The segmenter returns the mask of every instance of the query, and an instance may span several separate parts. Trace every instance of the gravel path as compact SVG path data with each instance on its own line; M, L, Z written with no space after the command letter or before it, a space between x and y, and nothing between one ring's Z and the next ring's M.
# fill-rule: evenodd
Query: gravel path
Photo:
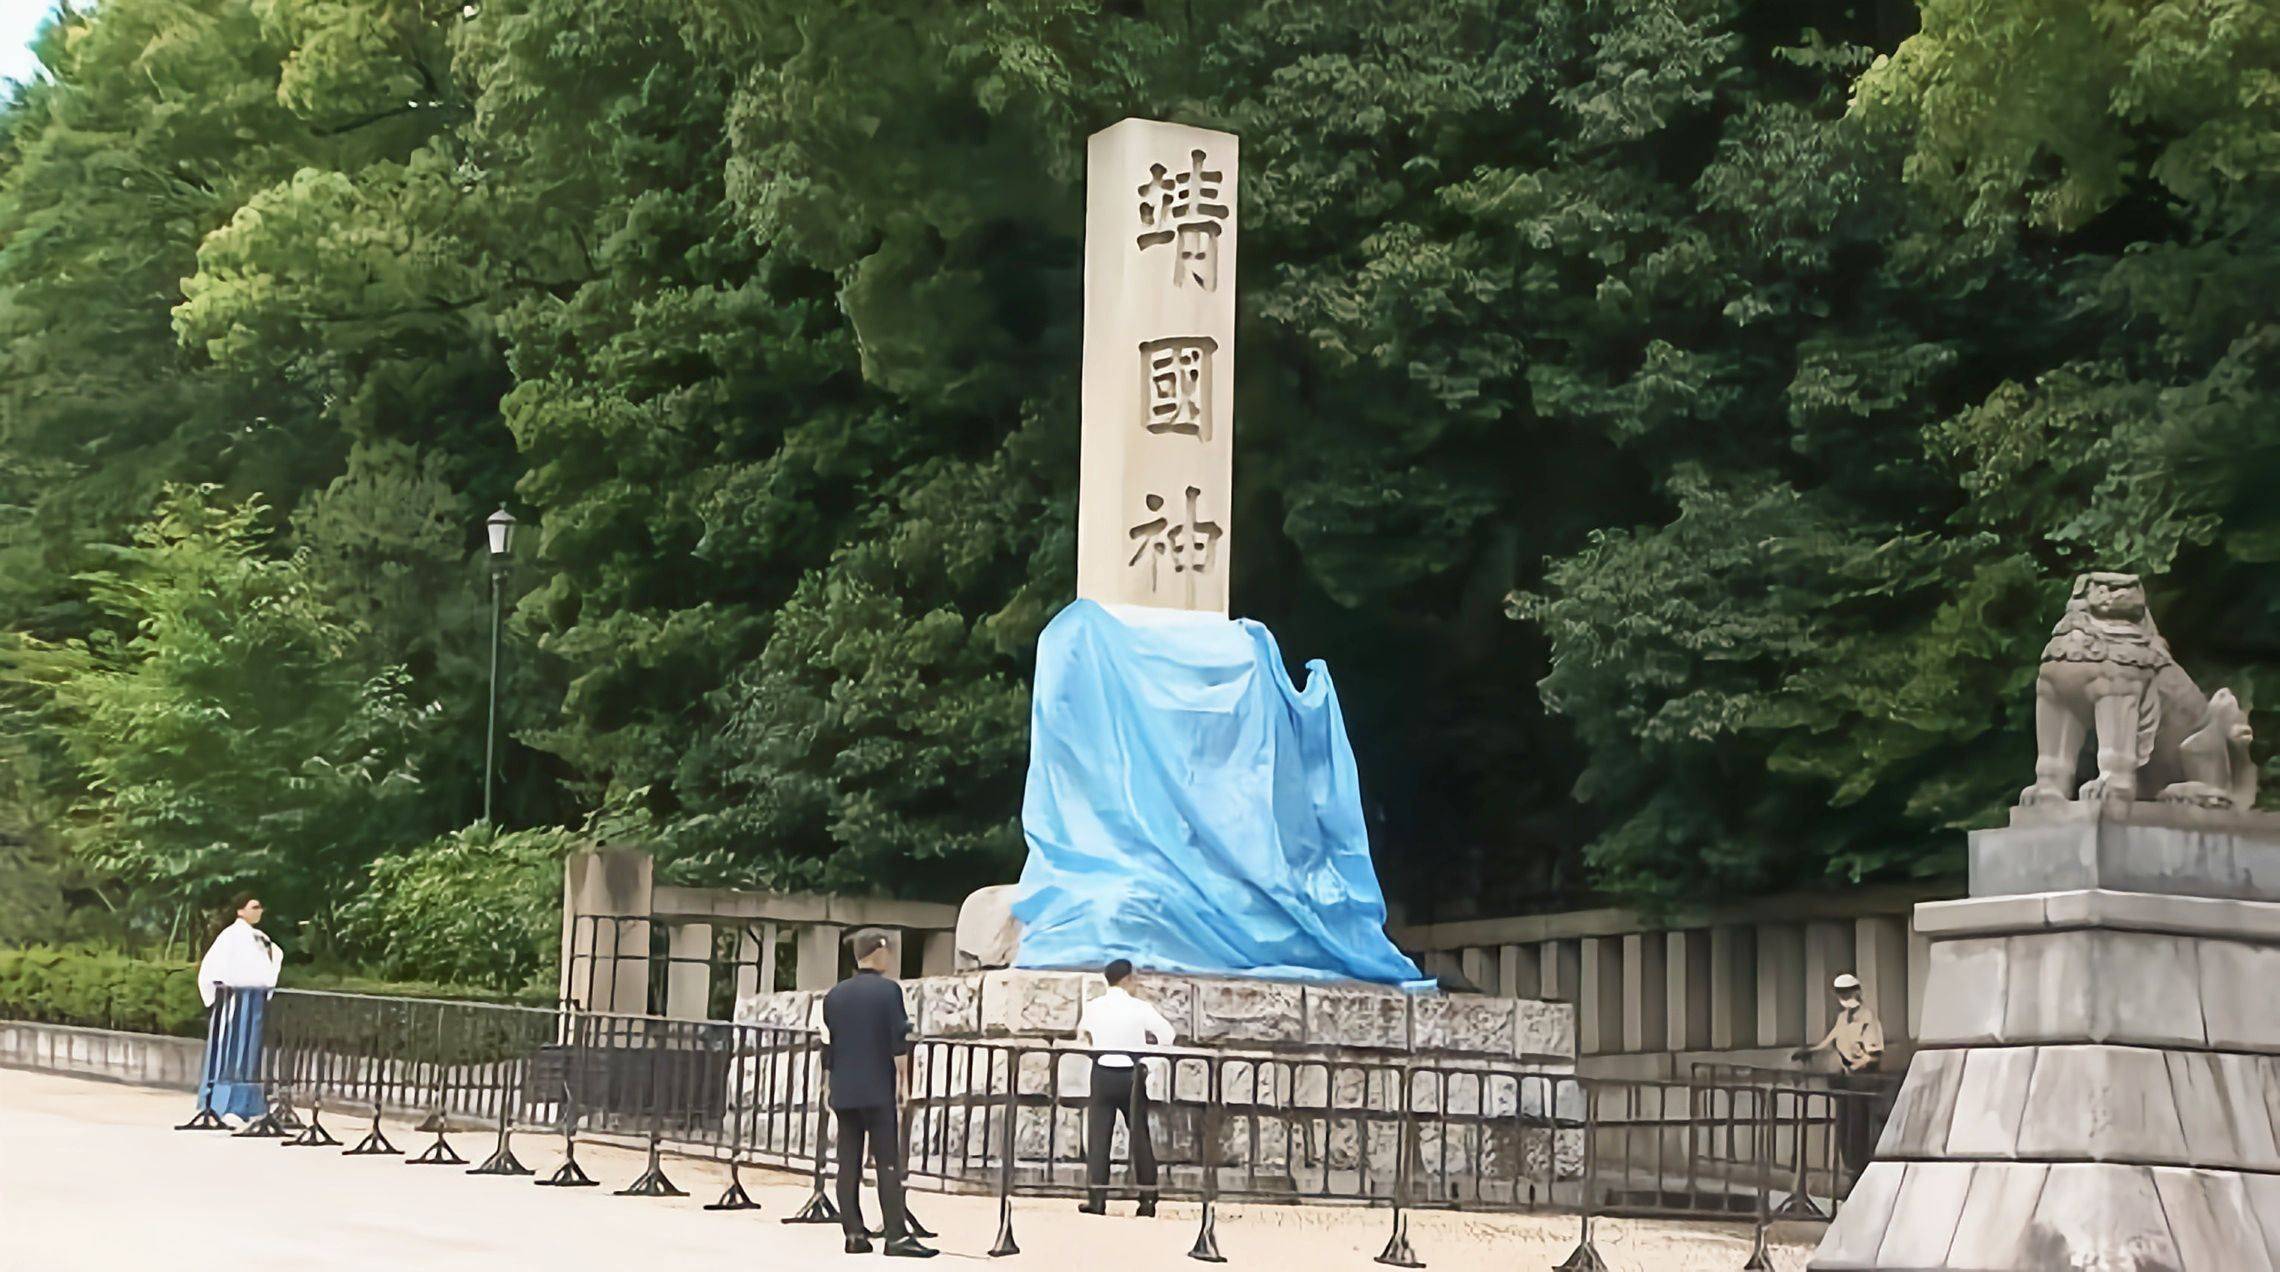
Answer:
M852 1267L835 1229L779 1224L806 1196L804 1180L752 1170L744 1176L762 1211L724 1214L702 1212L726 1176L709 1162L669 1161L668 1172L692 1197L640 1200L609 1195L640 1172L638 1154L594 1146L581 1147L580 1160L604 1187L580 1190L537 1189L527 1180L465 1177L461 1168L409 1168L398 1158L342 1159L335 1150L281 1148L277 1143L169 1131L191 1111L183 1094L0 1069L0 1269L195 1272L263 1266L399 1272L403 1269L623 1269L627 1272L690 1272L713 1268L819 1269ZM919 1193L912 1202L946 1254L931 1265L1112 1272L1199 1267L1183 1257L1195 1238L1197 1208L1169 1203L1156 1221L1076 1215L1067 1201L1019 1201L1014 1216L1021 1257L989 1261L997 1208L990 1198ZM1344 1208L1229 1205L1219 1208L1218 1241L1232 1271L1370 1272L1389 1231L1388 1212ZM1426 1214L1414 1215L1410 1233L1419 1256L1433 1269L1550 1269L1574 1247L1574 1219ZM1601 1221L1597 1244L1613 1268L1643 1272L1736 1272L1749 1249L1746 1226ZM1802 1269L1817 1228L1782 1234L1774 1253L1782 1270ZM556 1164L553 1144L521 1136L517 1153L543 1172ZM478 1160L488 1145L468 1135L456 1147ZM422 1138L391 1127L396 1144L417 1151ZM353 1141L352 1123L327 1120L338 1135Z

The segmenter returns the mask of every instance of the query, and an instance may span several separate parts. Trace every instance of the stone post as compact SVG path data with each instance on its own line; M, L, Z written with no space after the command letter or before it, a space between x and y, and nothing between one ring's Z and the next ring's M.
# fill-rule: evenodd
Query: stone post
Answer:
M1679 1051L1706 1049L1711 1046L1713 960L1711 934L1705 929L1674 931L1666 934L1666 1046Z
M1663 933L1634 933L1623 936L1623 1049L1628 1052L1650 1052L1664 1050L1667 1024L1665 938Z
M708 1018L713 927L706 923L681 922L668 928L665 1016L675 1019L699 1020Z
M1544 943L1541 963L1542 975L1542 996L1547 999L1580 1003L1582 979L1581 970L1581 942L1573 939L1555 939Z
M740 930L737 949L734 992L736 1001L741 1001L762 991L763 933L758 924L745 923ZM772 965L765 979L766 992L774 992Z
M1479 946L1469 946L1459 950L1459 970L1461 975L1484 994L1495 994L1499 992L1497 976L1498 969L1492 948Z
M565 861L559 1000L588 1010L639 1014L647 1011L649 927L654 885L653 860L645 853L619 850L573 853Z
M1623 1000L1622 937L1587 937L1581 941L1581 991L1577 1004L1578 1049L1581 1054L1592 1055L1618 1052L1622 1046Z
M796 940L795 988L803 990L827 990L838 982L842 945L846 932L845 928L836 924L816 923L804 926L799 930Z
M1755 932L1757 1029L1756 1044L1761 1047L1795 1046L1805 1042L1803 1009L1806 995L1803 934L1797 926L1785 924L1759 924Z
M1502 946L1499 952L1499 992L1508 997L1538 997L1542 992L1542 974L1535 946L1515 943Z
M1908 924L1901 916L1860 917L1854 924L1854 972L1863 982L1864 1001L1885 1029L1888 1045L1914 1036L1909 1023L1910 983L1908 959Z
M925 934L921 950L921 973L928 976L946 975L956 971L955 931L936 931Z
M1754 928L1726 923L1711 929L1711 1047L1716 1050L1731 1050L1755 1045L1757 1031L1757 976Z
M1833 1021L1837 1007L1830 983L1838 974L1855 970L1851 924L1840 922L1813 922L1805 926L1804 1017L1803 1039L1809 1043L1825 1036Z

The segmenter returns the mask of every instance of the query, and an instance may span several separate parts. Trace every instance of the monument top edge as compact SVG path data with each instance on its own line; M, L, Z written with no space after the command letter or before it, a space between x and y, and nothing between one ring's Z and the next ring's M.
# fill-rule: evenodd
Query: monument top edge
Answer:
M1238 136L1233 133L1197 125L1134 116L1122 119L1090 135L1090 139L1098 139L1112 136L1122 131L1132 131L1162 129L1173 129L1234 142L1239 141Z
M2203 833L2236 834L2260 838L2280 838L2280 812L2230 809L2154 801L2065 801L2016 806L2010 810L2008 827L1972 832L1976 836L2011 829L2107 825L2178 829Z

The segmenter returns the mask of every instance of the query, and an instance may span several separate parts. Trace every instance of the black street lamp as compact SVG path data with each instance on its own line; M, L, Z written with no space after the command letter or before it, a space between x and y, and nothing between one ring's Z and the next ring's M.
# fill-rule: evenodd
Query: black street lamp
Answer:
M488 518L485 524L491 569L490 576L493 616L490 665L490 690L483 787L483 821L492 824L503 596L502 583L510 564L516 521L503 507Z

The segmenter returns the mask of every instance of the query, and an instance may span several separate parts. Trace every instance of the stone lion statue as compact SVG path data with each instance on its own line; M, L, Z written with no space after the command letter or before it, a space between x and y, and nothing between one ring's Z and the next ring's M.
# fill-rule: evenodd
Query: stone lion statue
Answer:
M2172 656L2149 611L2142 582L2136 574L2097 572L2078 577L2065 612L2043 651L2036 694L2037 781L2022 792L2021 805L2072 800L2119 802L2152 798L2213 808L2247 809L2255 802L2258 776L2248 754L2252 735L2245 712L2230 689L2205 696ZM2073 787L2085 738L2095 738L2096 774L2076 791Z

